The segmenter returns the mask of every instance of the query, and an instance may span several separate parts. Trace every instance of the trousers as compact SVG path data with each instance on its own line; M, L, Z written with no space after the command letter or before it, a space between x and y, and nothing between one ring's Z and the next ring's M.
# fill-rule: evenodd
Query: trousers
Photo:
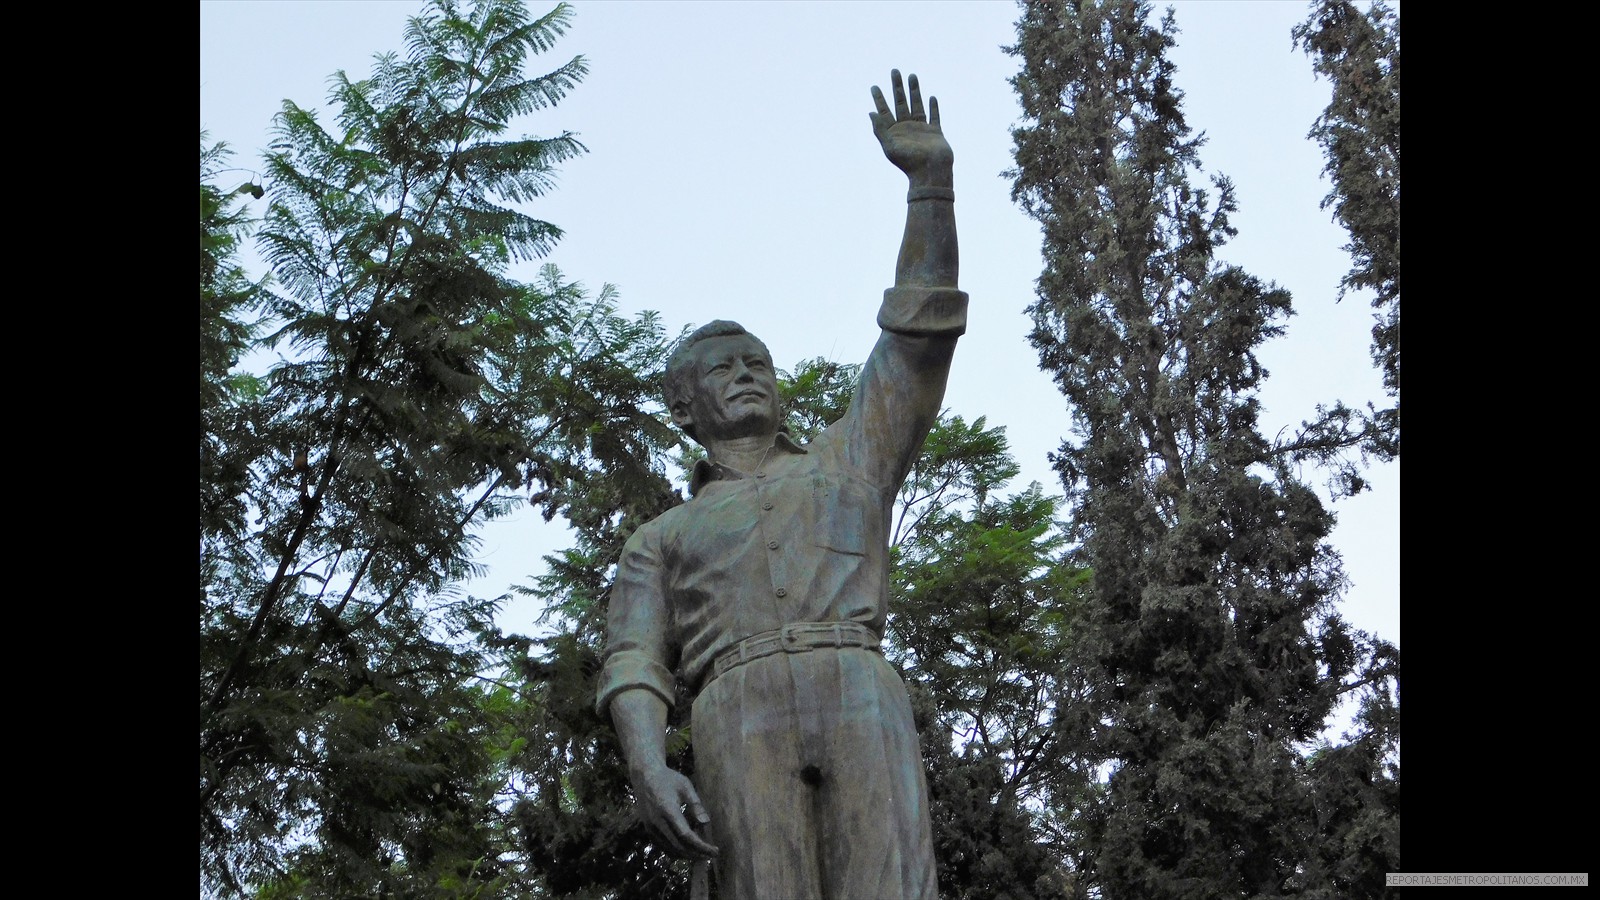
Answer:
M696 787L709 812L711 840L722 851L715 868L719 899L740 900L937 900L937 889L927 786L908 697L902 680L880 654L863 648L829 648L765 656L734 667L710 682L693 702L691 723Z

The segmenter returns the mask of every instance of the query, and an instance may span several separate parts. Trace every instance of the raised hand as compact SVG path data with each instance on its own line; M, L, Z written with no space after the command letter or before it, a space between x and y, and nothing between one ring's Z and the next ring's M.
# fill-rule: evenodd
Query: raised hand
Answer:
M930 97L928 107L925 113L917 76L913 74L908 78L909 98L899 70L892 70L891 79L895 107L891 110L881 90L876 85L870 89L877 111L869 114L875 134L889 160L908 175L914 185L950 186L953 164L953 153L941 130L937 98Z

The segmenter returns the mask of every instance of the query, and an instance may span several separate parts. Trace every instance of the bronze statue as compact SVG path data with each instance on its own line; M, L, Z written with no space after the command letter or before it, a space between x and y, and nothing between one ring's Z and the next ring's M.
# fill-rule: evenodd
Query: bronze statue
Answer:
M937 101L931 98L925 113L917 78L893 71L893 111L875 86L872 125L888 159L909 176L908 214L894 279L877 316L882 333L867 362L848 413L804 447L782 433L774 365L764 345L734 322L714 321L684 339L669 362L665 394L674 422L709 452L691 475L692 499L639 528L625 546L609 607L607 648L596 702L617 728L641 812L676 853L716 862L720 896L743 900L928 898L937 897L927 789L905 686L878 650L887 612L889 518L895 497L939 412L956 339L965 331L967 295L957 289L958 259L952 184L953 153L941 130ZM693 689L694 783L665 764L664 736L677 678Z

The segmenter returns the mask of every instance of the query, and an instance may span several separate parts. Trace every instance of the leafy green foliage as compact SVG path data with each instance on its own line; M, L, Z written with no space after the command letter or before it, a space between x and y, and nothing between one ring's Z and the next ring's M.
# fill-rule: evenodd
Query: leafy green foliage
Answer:
M900 544L902 539L919 530L924 520L948 521L944 514L952 510L983 506L991 493L1006 484L1021 471L1010 455L1003 428L987 428L985 418L980 417L969 425L960 417L942 416L930 432L900 494L899 509L890 543Z
M1356 693L1357 712L1351 729L1339 744L1324 743L1309 757L1308 774L1316 816L1316 857L1311 863L1332 886L1336 897L1386 897L1386 873L1400 871L1400 704L1399 699L1400 665L1398 649L1372 637L1329 629L1322 638L1333 653L1351 654L1363 661L1359 678L1346 688Z
M1171 11L1156 26L1144 1L1025 2L1014 48L1023 68L1014 79L1026 122L1015 130L1014 198L1043 225L1045 269L1039 280L1031 339L1070 404L1074 434L1052 458L1073 503L1074 562L1093 572L1067 654L1085 679L1076 726L1086 768L1111 772L1102 791L1084 785L1077 887L1111 898L1334 896L1325 835L1312 826L1326 798L1302 751L1311 747L1342 696L1397 672L1397 651L1364 635L1351 635L1332 608L1344 581L1337 556L1326 541L1334 521L1313 491L1293 478L1291 463L1309 457L1327 460L1361 439L1352 413L1340 406L1287 444L1272 446L1257 433L1258 388L1265 375L1253 352L1291 311L1289 294L1215 258L1233 234L1234 187L1219 175L1198 187L1200 137L1190 137L1167 52L1177 31ZM1347 490L1360 489L1360 476L1348 468L1340 476ZM1372 664L1391 655L1393 669Z
M795 439L810 440L846 413L861 372L861 364L840 364L819 357L803 361L795 367L793 374L783 373L779 385L786 426Z
M546 610L540 623L551 633L529 642L515 671L522 686L524 749L507 760L515 775L507 791L518 847L528 867L555 896L625 900L688 897L688 866L669 857L634 811L631 788L620 746L610 722L593 710L604 637L604 607L624 542L634 529L682 500L663 480L651 489L620 493L592 483L574 497L574 546L545 558L546 571L517 592L540 598ZM675 736L669 743L669 760L684 772L693 772L684 720L690 704L685 696L674 711ZM665 362L655 370L657 383Z
M259 379L233 370L250 345L254 330L254 311L266 296L261 285L249 279L237 261L239 242L248 225L246 214L237 204L246 193L259 199L260 186L248 182L227 193L213 184L229 154L225 144L206 145L206 134L202 131L200 161L200 486L200 530L202 537L208 533L238 533L244 526L245 508L239 497L248 476L249 455L221 439L222 433L239 431L243 424L236 419L240 404L253 398L260 388Z
M1079 747L1083 739L1078 717L1084 681L1071 656L1085 574L1065 560L1064 537L1054 518L1060 500L1044 496L1037 483L1010 498L990 499L990 494L1014 472L1001 429L972 431L957 417L940 421L924 451L921 471L952 471L951 459L933 448L980 445L996 449L995 466L986 452L960 468L953 487L975 495L971 503L939 505L951 492L929 494L913 479L901 493L902 519L917 522L897 549L888 655L898 663L919 699L924 720L918 722L934 800L934 829L942 895L954 897L1070 897L1068 860L1075 852L1076 802L1094 778ZM917 499L937 507L916 517L904 504Z
M1294 43L1312 57L1315 72L1330 79L1333 97L1309 134L1322 145L1328 159L1324 171L1332 180L1332 187L1322 206L1331 206L1349 234L1353 266L1341 282L1341 297L1351 289L1373 291L1372 305L1378 309L1371 351L1395 406L1378 414L1368 437L1368 448L1383 459L1399 455L1400 405L1400 16L1380 0L1374 0L1364 15L1350 0L1315 0L1308 19L1292 31Z
M529 644L494 627L499 601L460 594L474 564L475 527L527 501L590 530L668 490L659 457L673 439L654 413L667 340L654 316L620 317L610 287L592 296L548 265L532 285L507 278L508 264L545 255L561 232L515 208L549 189L555 165L584 150L572 137L504 139L514 118L555 105L587 70L580 56L537 78L522 75L531 56L550 50L571 19L564 4L535 19L521 2L436 0L407 25L407 56L381 55L369 79L333 78L334 129L326 130L313 113L286 101L265 166L269 205L258 234L276 282L269 294L247 285L232 260L240 222L213 181L217 156L202 149L202 452L200 660L200 839L203 884L213 892L283 897L520 895L544 889L522 859L509 785L528 750L524 722L539 711L511 701L494 673L522 673ZM242 378L232 370L256 332L285 355L263 379Z

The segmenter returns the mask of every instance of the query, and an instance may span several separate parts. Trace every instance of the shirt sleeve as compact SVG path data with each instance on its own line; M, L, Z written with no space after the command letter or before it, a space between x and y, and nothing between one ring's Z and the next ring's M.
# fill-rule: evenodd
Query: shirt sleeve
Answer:
M849 466L862 475L888 498L898 491L940 411L956 339L965 332L968 294L953 287L904 286L887 289L876 319L883 332L862 369L861 379L846 415L825 433L827 444L840 448Z
M605 718L612 698L626 690L641 689L651 691L671 708L675 697L675 679L670 668L674 663L669 642L670 612L664 590L660 555L655 538L656 530L647 525L634 533L624 547L607 613L607 642L597 690L596 711Z
M911 286L886 289L878 317L878 325L885 331L911 336L930 336L957 337L965 333L968 302L968 294L955 288Z

